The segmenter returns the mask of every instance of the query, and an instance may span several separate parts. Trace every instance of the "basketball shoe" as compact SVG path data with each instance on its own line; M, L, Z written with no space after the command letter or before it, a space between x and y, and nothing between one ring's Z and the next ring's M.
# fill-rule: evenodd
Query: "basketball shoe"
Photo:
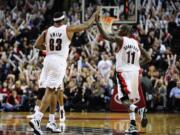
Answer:
M131 124L130 125L129 130L128 128L125 132L125 134L137 134L138 132L137 128L135 128L137 127Z
M37 135L43 135L43 131L42 133L40 126L40 122L38 120L32 119L31 121L30 119L29 125L32 126L30 127L34 129L34 133Z
M46 126L46 129L50 130L52 133L61 133L61 129L58 128L55 122L48 122Z

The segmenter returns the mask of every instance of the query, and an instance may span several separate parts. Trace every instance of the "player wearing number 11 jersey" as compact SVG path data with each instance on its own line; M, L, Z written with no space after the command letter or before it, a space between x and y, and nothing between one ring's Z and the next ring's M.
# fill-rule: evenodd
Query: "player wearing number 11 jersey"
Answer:
M139 108L135 105L140 99L138 88L139 84L139 73L140 67L139 62L140 64L140 59L141 53L144 57L146 62L150 61L150 57L147 52L143 49L135 39L129 37L130 35L130 30L129 26L123 24L120 28L119 35L112 35L114 36L105 33L98 21L99 21L99 17L97 16L96 15L96 20L98 28L99 28L100 32L106 40L108 40L112 42L115 42L117 46L116 51L116 77L117 81L118 97L121 102L129 108L130 114L130 127L126 132L129 134L137 134L138 131L137 131L135 119L135 112L137 112ZM145 116L145 111L144 111L141 116L142 116L142 120L141 123L143 127L147 125L147 119Z
M40 77L40 87L42 88L46 88L45 94L42 100L41 104L40 109L35 112L34 117L34 118L30 120L29 125L34 129L34 133L38 135L39 135L43 134L40 127L40 123L43 116L49 106L51 106L50 114L51 112L50 121L46 127L52 131L50 132L54 132L58 133L62 131L56 126L55 119L55 114L57 102L57 96L59 91L62 91L63 79L66 71L67 63L67 59L69 51L69 47L73 35L75 31L76 32L82 31L89 28L93 23L95 19L95 15L99 13L100 9L97 9L97 10L91 17L88 21L82 24L76 25L67 26L65 23L65 17L66 16L61 13L55 13L53 18L54 24L41 34L38 38L35 43L35 47L42 50L47 50L47 54L44 60L43 67ZM63 94L61 94L61 101L63 97Z

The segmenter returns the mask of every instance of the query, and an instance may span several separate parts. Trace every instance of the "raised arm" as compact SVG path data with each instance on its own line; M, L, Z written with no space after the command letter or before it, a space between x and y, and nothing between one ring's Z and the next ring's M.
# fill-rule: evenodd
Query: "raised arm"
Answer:
M142 46L143 45L139 45L140 50L143 57L143 60L141 61L140 62L141 65L149 63L151 61L151 57L148 53Z
M95 18L97 26L104 39L109 40L107 41L115 42L119 44L121 44L123 40L124 39L120 36L113 35L113 36L109 34L106 33L103 29L100 23L99 22L99 17L97 14Z
M74 32L72 33L76 32L79 32L87 29L93 24L94 20L94 14L89 20L84 23L77 25L72 25L67 27L67 32Z
M72 25L67 27L67 32L78 32L88 29L93 23L95 19L95 16L97 13L98 15L100 11L99 7L93 14L89 20L84 23L77 25Z
M45 50L46 49L45 44L45 40L46 32L48 31L43 31L40 36L39 36L35 42L35 48L37 48L41 50Z

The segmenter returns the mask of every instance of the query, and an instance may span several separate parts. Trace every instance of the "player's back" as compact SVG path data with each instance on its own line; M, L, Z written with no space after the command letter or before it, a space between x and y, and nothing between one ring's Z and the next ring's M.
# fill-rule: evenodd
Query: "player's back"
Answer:
M123 37L123 44L121 49L117 52L116 53L116 71L120 72L124 71L128 71L139 70L140 68L139 64L140 54L140 50L138 44L138 43L135 39L126 37Z
M71 42L68 37L67 34L67 30L66 32L67 25L62 25L58 27L54 26L49 27L47 31L46 38L46 44L47 56L50 55L55 55L60 56L60 57L65 59L66 61L68 56L69 50L69 46Z

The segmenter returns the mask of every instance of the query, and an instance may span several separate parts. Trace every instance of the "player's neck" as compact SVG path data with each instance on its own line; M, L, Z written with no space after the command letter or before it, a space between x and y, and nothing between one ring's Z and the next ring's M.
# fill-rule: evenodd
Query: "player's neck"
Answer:
M54 24L55 27L59 27L63 25L62 23L54 23Z

